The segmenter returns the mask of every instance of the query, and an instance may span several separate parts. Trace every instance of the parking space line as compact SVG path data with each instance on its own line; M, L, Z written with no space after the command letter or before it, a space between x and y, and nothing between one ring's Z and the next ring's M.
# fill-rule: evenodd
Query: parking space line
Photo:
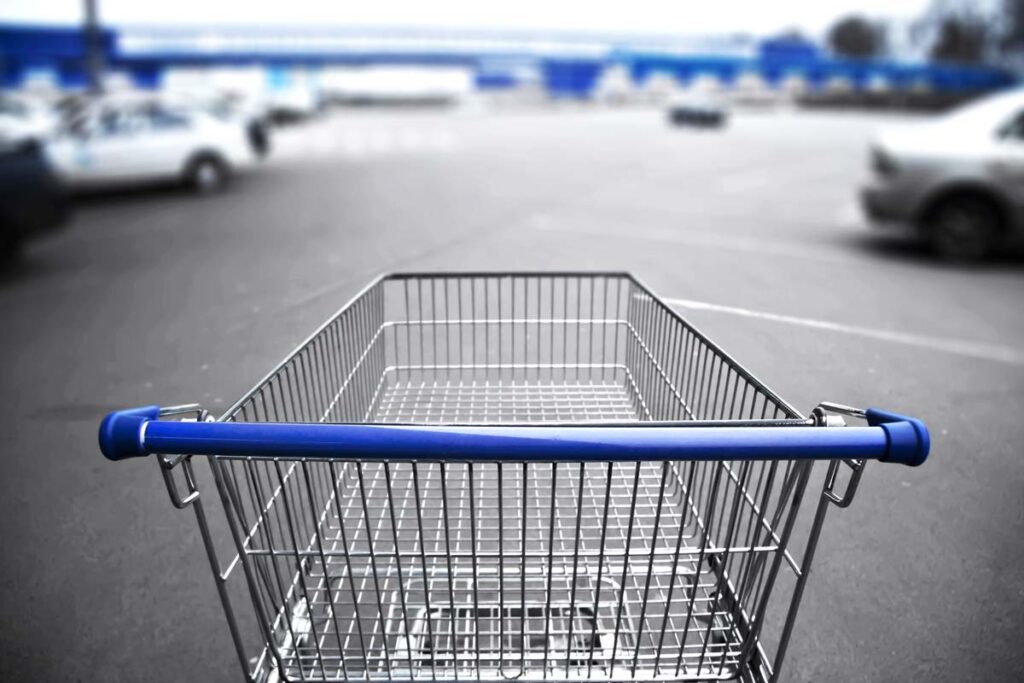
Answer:
M702 310L741 316L873 339L990 361L1024 366L1024 350L1004 345L961 339L915 334L786 315L678 298L665 298L665 302L673 306L691 310Z
M742 236L729 236L691 230L670 230L665 228L632 226L626 234L618 230L605 230L588 226L555 224L550 221L543 225L532 226L540 230L613 238L621 238L626 235L631 239L635 239L741 252L762 257L767 254L826 263L864 265L865 259L820 248L803 246L792 242L767 242L761 238Z
M278 138L274 154L275 158L288 160L301 159L361 159L396 156L403 154L430 154L451 152L458 148L459 140L452 132L444 130L401 128L396 129L382 128L372 128L361 130L350 130L338 135L326 130L303 131L308 135L291 132Z

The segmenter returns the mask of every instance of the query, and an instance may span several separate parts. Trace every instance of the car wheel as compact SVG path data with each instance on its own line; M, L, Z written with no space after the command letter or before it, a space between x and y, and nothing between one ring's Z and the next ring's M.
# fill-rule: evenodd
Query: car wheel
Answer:
M944 200L928 213L923 226L924 237L933 252L945 259L960 261L977 261L990 254L999 240L1001 219L998 209L987 198L971 196L955 196Z
M189 183L194 190L201 194L209 194L220 190L227 184L229 177L229 172L225 163L216 157L210 156L203 156L193 162L187 175Z

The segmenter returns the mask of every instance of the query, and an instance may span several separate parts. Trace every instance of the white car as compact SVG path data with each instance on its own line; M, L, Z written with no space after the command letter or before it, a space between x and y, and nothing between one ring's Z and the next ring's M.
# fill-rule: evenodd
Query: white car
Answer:
M233 172L253 164L257 156L253 143L244 125L236 121L225 121L201 111L173 108L157 101L129 103L105 103L101 101L88 107L65 124L57 135L46 144L46 153L58 174L71 188L113 187L165 181L184 181L200 192L209 192L223 187Z
M308 119L316 115L319 109L318 95L312 89L296 86L272 89L265 96L265 109L270 120L278 124L292 123Z
M911 227L940 256L964 260L978 259L999 248L1022 242L1024 237L1024 90L1013 90L976 101L941 117L884 131L874 139L870 152L871 178L861 191L861 202L869 217L879 226Z
M224 90L195 88L190 90L169 91L162 94L161 100L170 106L182 107L202 111L225 122L235 121L244 125L254 150L260 157L264 157L269 153L271 144L268 109L264 102L251 94Z

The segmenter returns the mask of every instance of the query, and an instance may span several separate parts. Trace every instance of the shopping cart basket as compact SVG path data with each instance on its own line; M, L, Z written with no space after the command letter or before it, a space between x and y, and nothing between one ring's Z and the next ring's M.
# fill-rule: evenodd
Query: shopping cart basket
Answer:
M625 681L738 679L764 682L778 677L827 507L849 505L867 459L918 466L928 454L928 433L920 421L887 412L823 404L805 419L629 275L561 273L499 274L391 274L372 283L217 421L194 406L125 410L108 415L100 429L101 450L113 460L156 453L174 505L194 508L243 670L254 680L430 680L585 679ZM235 558L222 569L200 497L194 455L206 456L228 523ZM816 460L829 461L813 513L800 514ZM846 427L842 414L864 419L866 426ZM228 586L244 586L244 611Z

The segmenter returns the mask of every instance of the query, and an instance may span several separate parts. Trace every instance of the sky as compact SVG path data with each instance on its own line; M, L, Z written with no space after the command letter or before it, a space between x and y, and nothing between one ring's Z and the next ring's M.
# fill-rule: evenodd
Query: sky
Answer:
M515 29L602 33L707 35L739 32L764 35L795 27L811 35L822 35L836 18L853 12L902 22L918 15L928 4L927 0L746 0L631 0L624 2L593 0L401 0L288 0L282 3L251 0L174 0L170 3L147 0L97 0L102 22L113 25L148 24L188 25L221 24L312 26L396 26L422 28L489 29ZM64 23L81 21L83 0L0 0L0 21Z

